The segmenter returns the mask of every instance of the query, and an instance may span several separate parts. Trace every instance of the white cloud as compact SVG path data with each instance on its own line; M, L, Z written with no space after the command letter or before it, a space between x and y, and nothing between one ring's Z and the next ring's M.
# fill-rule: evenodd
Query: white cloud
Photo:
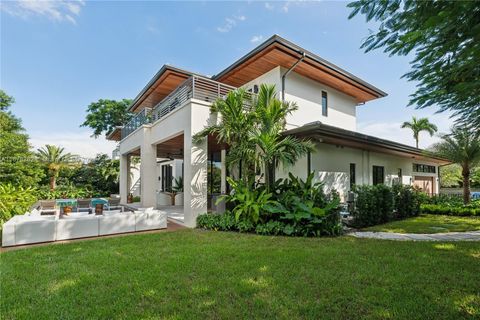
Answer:
M86 3L82 0L71 0L73 1L65 0L48 1L40 0L20 0L18 1L3 1L0 9L11 15L26 19L32 16L44 16L51 20L60 22L67 21L76 25L76 21L75 17L79 15L82 8Z
M286 13L288 13L290 4L291 3L290 1L286 1L282 7L281 8L282 11Z
M238 16L229 17L225 18L225 22L223 26L217 27L217 31L222 32L220 33L225 33L229 32L232 28L236 26L238 22L241 22L246 20L246 16L242 15Z
M265 4L265 8L268 10L273 10L274 8L275 7L271 4L267 2Z
M264 35L255 35L257 36L253 36L250 41L252 43L256 43L262 41L264 37L262 36Z
M369 122L358 123L357 130L363 133L384 139L394 141L415 147L415 141L411 130L401 128L401 124L405 121L410 121L412 118L406 118L401 121ZM453 124L453 120L446 114L437 114L427 117L429 121L437 125L439 132L432 137L426 132L421 132L419 139L419 148L426 148L439 141L440 139L439 134L445 133L449 132L450 128ZM425 117L425 115L421 115L421 117Z
M97 139L90 137L91 132L86 131L73 133L70 131L57 131L53 133L45 131L29 131L30 143L34 148L34 150L42 147L47 144L57 145L65 148L66 152L78 155L85 158L93 158L100 153L107 153L110 157L112 152L116 147L116 142L109 141L102 137L97 138Z

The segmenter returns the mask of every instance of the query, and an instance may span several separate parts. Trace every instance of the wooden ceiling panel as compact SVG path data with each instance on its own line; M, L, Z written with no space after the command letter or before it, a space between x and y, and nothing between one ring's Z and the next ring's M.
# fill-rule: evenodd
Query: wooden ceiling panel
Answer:
M263 74L278 66L289 68L295 64L301 56L298 52L292 50L278 43L272 43L271 45L255 54L251 57L228 72L217 79L217 80L236 87L239 87L253 80ZM379 94L371 89L328 67L308 57L306 57L303 61L298 64L294 71L313 80L324 84L355 98L359 102L365 102L379 97Z

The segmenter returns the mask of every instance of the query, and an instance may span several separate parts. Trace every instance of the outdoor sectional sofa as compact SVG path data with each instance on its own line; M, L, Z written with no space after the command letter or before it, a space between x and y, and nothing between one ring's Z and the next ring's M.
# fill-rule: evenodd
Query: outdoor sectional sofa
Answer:
M167 227L167 216L166 212L150 208L133 212L121 212L120 210L104 211L102 215L89 214L85 212L59 218L59 216L45 216L17 215L12 218L3 225L2 236L2 246L11 246L71 239L100 236L114 234L149 230L162 229Z

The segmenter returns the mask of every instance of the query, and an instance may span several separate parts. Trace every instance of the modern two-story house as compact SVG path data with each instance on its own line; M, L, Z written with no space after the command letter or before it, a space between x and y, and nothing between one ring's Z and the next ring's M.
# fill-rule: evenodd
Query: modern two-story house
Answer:
M274 35L249 53L213 77L204 76L166 65L162 67L134 100L129 109L137 114L128 124L115 130L106 138L119 141L120 167L120 197L124 203L132 185L128 171L131 156L140 156L140 177L141 203L143 207L157 206L158 194L171 184L172 172L183 177L184 188L183 201L184 224L193 227L199 214L216 208L211 198L227 191L225 158L228 146L219 145L214 137L210 137L200 144L192 143L192 137L210 123L217 121L217 115L210 112L210 104L236 88L244 87L256 94L260 84L275 84L279 98L298 103L298 110L287 119L287 129L285 133L312 140L316 146L316 151L301 159L293 167L277 169L276 178L288 176L288 171L303 178L313 171L317 180L324 181L327 189L335 188L343 198L354 184L388 184L399 183L418 186L430 193L438 192L438 166L445 164L444 160L425 156L421 149L356 132L356 111L369 101L387 96L385 92L312 53L278 36Z

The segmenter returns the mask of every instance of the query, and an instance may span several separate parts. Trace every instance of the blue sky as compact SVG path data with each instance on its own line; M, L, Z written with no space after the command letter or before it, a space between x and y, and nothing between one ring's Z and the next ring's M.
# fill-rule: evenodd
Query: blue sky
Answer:
M358 107L358 130L368 134L413 145L410 131L399 129L400 124L414 115L427 116L445 133L453 122L446 114L434 115L435 108L421 111L405 107L416 85L400 78L409 68L409 57L390 57L380 51L366 54L360 49L361 42L376 25L366 23L362 16L349 21L347 2L272 1L268 2L213 2L107 1L43 2L1 2L0 87L17 100L12 110L22 120L35 148L47 143L63 145L68 151L90 157L99 152L109 153L116 145L102 138L92 139L88 128L80 128L88 104L101 98L115 99L133 98L165 63L207 75L216 74L273 34L278 34L332 62L389 93L388 97ZM422 135L420 145L426 147L437 139Z

